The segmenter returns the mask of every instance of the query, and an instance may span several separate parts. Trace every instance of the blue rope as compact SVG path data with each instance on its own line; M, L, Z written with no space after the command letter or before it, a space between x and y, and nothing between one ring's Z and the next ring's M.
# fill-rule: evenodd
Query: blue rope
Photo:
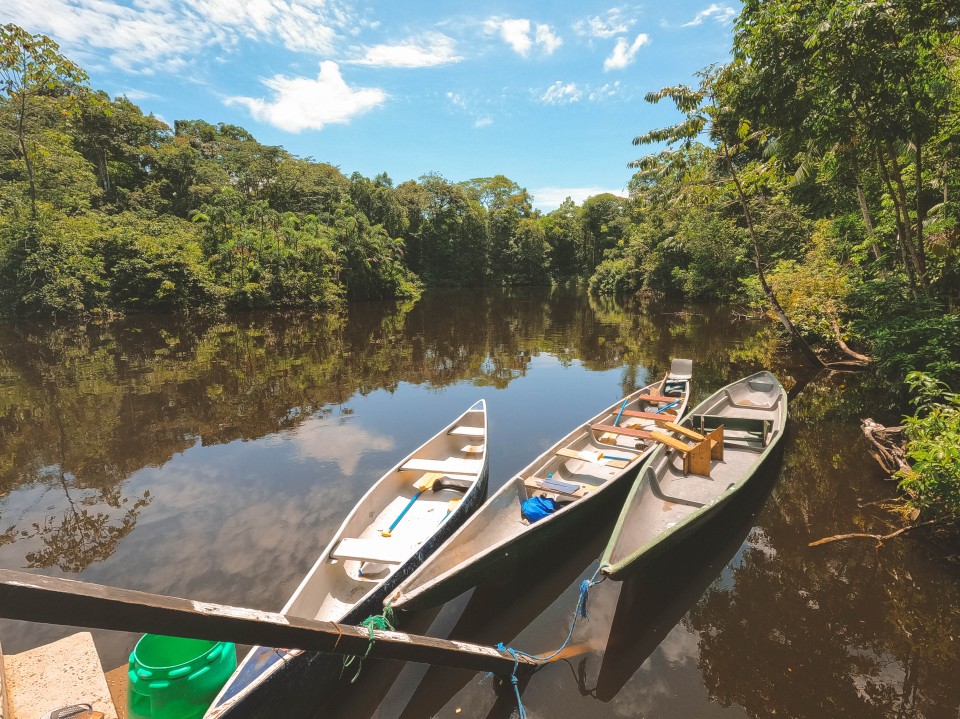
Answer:
M587 619L587 600L590 587L600 583L604 579L596 579L605 565L601 564L590 579L583 580L580 587L578 599L568 634L562 645L555 652L544 656L531 654L505 646L502 642L497 645L497 649L509 653L514 659L514 668L510 678L512 683L518 706L519 719L526 719L526 714L522 703L518 685L517 671L519 664L519 655L540 663L546 663L558 656L568 645L572 638L577 622L579 618Z

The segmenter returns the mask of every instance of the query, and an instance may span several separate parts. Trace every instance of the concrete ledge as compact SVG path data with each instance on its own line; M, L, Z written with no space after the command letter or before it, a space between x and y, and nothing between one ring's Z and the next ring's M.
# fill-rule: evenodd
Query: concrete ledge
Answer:
M81 632L47 645L14 655L7 656L4 661L10 714L3 719L35 719L52 710L69 705L87 703L104 714L105 719L117 719L117 714L91 634L87 632Z

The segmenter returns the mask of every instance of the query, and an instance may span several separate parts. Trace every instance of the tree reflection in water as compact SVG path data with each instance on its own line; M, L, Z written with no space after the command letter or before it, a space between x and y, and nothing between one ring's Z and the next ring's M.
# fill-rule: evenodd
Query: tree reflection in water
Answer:
M686 308L659 301L594 299L572 290L431 292L414 304L357 303L345 315L258 314L213 318L134 317L107 325L0 327L0 566L84 574L84 579L150 591L274 610L281 606L359 496L384 470L473 400L486 396L491 410L491 489L575 425L635 386L664 374L673 356L695 360L694 401L738 377L764 367L773 370L789 390L807 372L766 323L734 321L725 307ZM955 716L960 694L957 682L960 592L957 572L916 536L888 543L879 553L870 542L845 542L809 549L807 542L844 531L886 531L890 519L874 504L892 495L859 442L858 418L882 411L891 401L865 377L821 375L793 396L783 469L763 510L718 580L690 571L691 562L670 562L628 591L600 584L585 628L597 650L535 674L523 699L539 716L612 717L639 710L656 717L717 716ZM565 631L577 586L543 580L482 593L445 626L470 638L547 650ZM509 698L493 697L489 685L439 671L399 673L395 717L462 708L461 717L509 714ZM16 651L56 637L53 630L3 625L5 649ZM555 557L547 576L577 576L596 558L578 546ZM121 664L136 638L96 635L106 666ZM658 619L653 629L636 623L645 613ZM724 563L731 549L718 540L715 551ZM353 705L374 714L373 701L355 699ZM603 617L615 611L614 634Z

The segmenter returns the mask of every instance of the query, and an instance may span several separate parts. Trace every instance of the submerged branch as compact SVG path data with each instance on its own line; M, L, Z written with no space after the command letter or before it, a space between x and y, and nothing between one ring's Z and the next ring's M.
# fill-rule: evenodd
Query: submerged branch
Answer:
M928 520L928 521L913 525L908 525L888 534L883 535L867 533L852 533L836 535L808 543L809 548L833 542L854 538L869 538L878 541L878 548L885 541L894 538L911 530L937 524L940 520Z

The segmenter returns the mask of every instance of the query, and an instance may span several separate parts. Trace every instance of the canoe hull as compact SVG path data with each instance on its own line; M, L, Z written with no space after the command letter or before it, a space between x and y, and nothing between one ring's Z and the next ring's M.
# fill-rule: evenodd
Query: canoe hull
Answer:
M786 393L770 372L760 372L720 389L693 409L681 423L689 428L692 418L718 407L726 394L731 399L724 409L729 415L717 414L718 419L724 417L732 424L743 416L752 420L765 419L764 412L768 411L772 429L768 442L758 450L739 443L725 450L726 459L716 464L711 472L715 476L702 479L692 476L682 479L692 485L722 479L712 495L698 497L703 501L697 503L666 496L659 484L667 474L677 478L678 473L670 458L670 448L665 446L654 451L638 470L609 543L601 559L602 572L611 579L622 580L640 563L659 557L698 532L728 505L744 496L753 479L775 459L782 456L782 440L787 418ZM751 382L772 387L770 408L748 402L737 407L729 390ZM678 513L658 531L649 531L653 514L665 515L670 508ZM731 469L722 468L729 461ZM631 541L637 535L643 539ZM691 504L700 504L692 510Z

